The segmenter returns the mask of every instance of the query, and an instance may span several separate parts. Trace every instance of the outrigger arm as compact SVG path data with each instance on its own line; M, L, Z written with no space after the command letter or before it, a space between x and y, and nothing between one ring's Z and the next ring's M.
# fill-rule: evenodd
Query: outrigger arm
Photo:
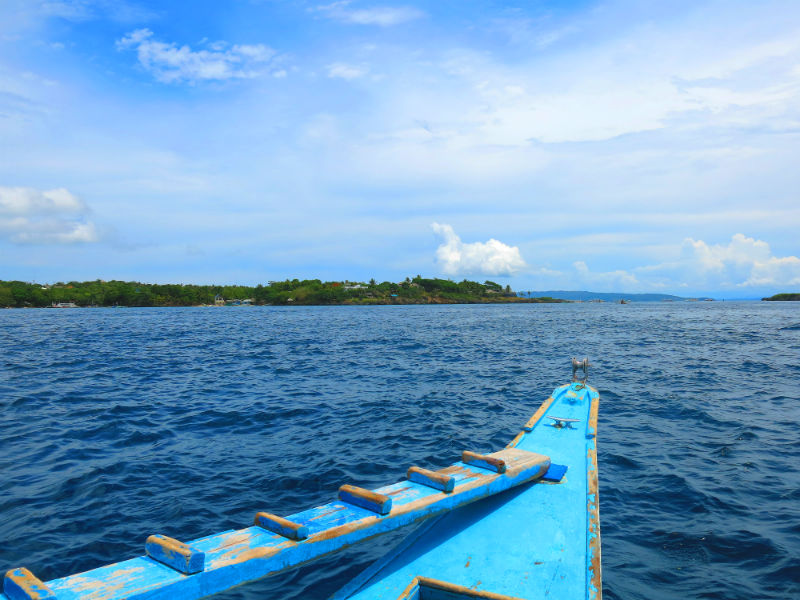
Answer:
M259 512L252 527L229 531L184 543L163 535L152 535L145 542L146 555L44 583L24 567L7 571L0 600L113 600L198 599L309 562L353 544L401 527L435 516L525 483L541 479L559 482L567 468L552 464L547 456L511 447L488 455L464 451L461 461L435 472L415 467L408 469L407 480L371 491L348 485L341 487L336 501L283 518L266 512Z

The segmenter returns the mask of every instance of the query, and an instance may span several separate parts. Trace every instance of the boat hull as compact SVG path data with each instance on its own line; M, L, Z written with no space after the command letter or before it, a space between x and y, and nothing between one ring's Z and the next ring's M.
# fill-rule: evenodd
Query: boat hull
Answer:
M599 600L601 595L600 537L596 445L597 417L599 395L595 389L579 383L556 388L509 446L550 456L553 463L568 466L567 474L560 482L527 484L448 513L418 529L396 549L369 569L333 597L339 600L469 598L580 599Z

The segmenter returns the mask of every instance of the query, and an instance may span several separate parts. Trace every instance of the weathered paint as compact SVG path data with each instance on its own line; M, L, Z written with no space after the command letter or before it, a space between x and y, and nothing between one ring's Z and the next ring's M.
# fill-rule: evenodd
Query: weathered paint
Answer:
M3 588L4 594L11 600L49 600L57 598L52 590L36 577L25 567L10 570L5 574Z
M407 477L410 481L431 487L447 493L451 493L455 485L455 477L446 475L418 467L412 465L407 472Z
M596 436L598 419L599 402L593 402L590 411L590 416L586 436L588 441L587 446L587 536L588 546L587 551L588 581L588 599L593 600L602 600L601 550L600 537L599 500Z
M254 525L258 526L293 540L302 540L308 538L308 528L305 526L266 512L258 512L254 519Z
M493 457L476 453L469 451L463 451L462 456L462 462L485 469L499 473L504 473L506 470L506 465L503 461Z
M515 448L509 448L487 455L508 465L505 473L497 473L459 462L438 472L455 480L454 490L450 494L410 481L403 481L372 491L393 500L390 513L382 516L361 507L340 500L286 517L288 521L307 528L308 539L296 541L256 526L222 533L190 541L187 545L191 550L205 555L204 571L191 575L186 575L148 556L135 558L79 574L53 580L47 583L60 600L176 599L185 600L203 597L302 564L368 538L451 511L456 508L540 478L550 466L549 458L540 454ZM0 600L9 599L0 594Z
M205 554L187 544L163 535L151 535L146 539L145 549L148 556L185 574L192 574L202 571L205 563Z
M515 437L506 447L515 447L523 437L525 433L532 431L534 427L549 408L555 399L551 396L544 401L537 410L525 424L522 431L518 433Z
M416 577L396 600L460 600L464 598L475 598L481 600L524 600L519 598L477 590L426 577Z
M342 485L339 489L338 496L341 501L358 506L380 515L386 515L391 511L392 503L392 498L388 496L365 489L350 485Z
M412 580L429 577L476 592L530 600L601 600L599 515L597 490L596 433L599 396L596 390L581 381L557 388L511 444L511 448L541 452L551 457L552 462L569 468L557 483L521 486L443 515L423 531L411 535L401 546L373 565L335 596L335 600L379 600L400 598L404 592L415 594ZM546 415L578 420L573 427L554 427ZM417 586L419 600L423 600L424 587ZM467 592L449 598L470 597Z

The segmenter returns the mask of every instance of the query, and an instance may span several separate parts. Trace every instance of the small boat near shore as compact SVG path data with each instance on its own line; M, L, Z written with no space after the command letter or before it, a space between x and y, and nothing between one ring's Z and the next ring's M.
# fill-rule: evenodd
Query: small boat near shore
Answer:
M339 591L334 599L451 600L474 598L501 600L528 599L597 600L601 598L600 542L596 440L599 392L587 384L588 360L573 361L573 382L556 388L506 447L490 454L465 450L453 465L434 471L410 465L403 481L371 490L348 484L341 486L333 502L284 517L265 511L257 512L252 526L183 542L159 533L146 538L145 555L78 574L43 582L25 567L8 570L0 600L106 600L178 598L185 600L203 597L301 565L356 543L408 525L419 525L401 544Z

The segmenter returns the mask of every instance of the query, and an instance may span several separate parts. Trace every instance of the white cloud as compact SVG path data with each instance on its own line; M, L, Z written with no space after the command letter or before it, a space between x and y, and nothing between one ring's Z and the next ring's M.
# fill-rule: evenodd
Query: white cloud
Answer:
M467 275L510 276L527 266L522 258L518 247L509 246L495 239L484 242L463 243L450 225L433 223L432 227L435 232L444 238L443 243L437 248L436 255L437 261L443 273L450 275Z
M71 213L78 214L87 212L87 207L83 202L64 188L42 191L31 188L17 187L0 187L0 215L37 215L63 213Z
M264 72L264 67L275 55L275 51L264 44L246 45L234 45L225 51L226 44L219 42L215 42L209 46L210 50L192 50L188 45L178 46L174 43L167 43L154 40L152 31L146 28L132 31L116 42L119 50L134 49L137 53L138 61L143 68L154 75L158 80L167 83L186 81L192 83L200 81L221 81L233 79L248 79L261 76Z
M413 7L404 6L396 7L374 7L362 9L349 8L352 3L348 0L344 0L327 5L319 6L314 10L325 14L331 18L345 23L363 25L374 25L385 27L396 25L415 20L424 16L423 12Z
M15 243L39 244L44 243L85 243L98 241L100 236L94 223L84 220L89 210L85 203L64 188L42 191L31 188L0 186L0 237L6 238Z
M99 235L96 226L92 223L70 222L53 219L35 220L22 218L7 220L0 218L0 234L7 234L12 242L19 244L54 244L92 243L99 241Z
M679 255L677 259L656 264L609 272L592 272L583 260L573 263L579 283L616 291L657 290L661 289L724 290L770 288L800 285L800 258L793 256L778 257L773 254L768 243L738 233L733 235L729 244L710 244L702 240L687 238L675 251Z
M341 63L333 63L327 67L328 71L328 77L333 78L339 78L347 80L351 80L359 78L367 74L369 70L367 68Z
M699 18L682 23L681 30L637 27L585 46L579 45L567 52L531 53L529 60L504 61L502 55L468 47L443 53L438 59L416 65L416 79L430 82L430 88L406 85L390 90L387 122L403 127L415 116L458 131L456 141L464 146L488 146L529 147L533 141L548 143L605 141L628 134L664 131L688 131L701 128L733 127L739 129L796 130L799 121L800 83L793 71L800 60L800 36L790 27L767 43L752 34L743 23L710 25Z
M662 264L658 270L662 270L683 273L686 279L692 280L703 279L715 287L751 287L793 285L800 285L800 258L793 256L778 257L773 255L769 243L737 233L733 235L729 244L710 245L703 241L687 238L683 244L681 257L677 262Z

